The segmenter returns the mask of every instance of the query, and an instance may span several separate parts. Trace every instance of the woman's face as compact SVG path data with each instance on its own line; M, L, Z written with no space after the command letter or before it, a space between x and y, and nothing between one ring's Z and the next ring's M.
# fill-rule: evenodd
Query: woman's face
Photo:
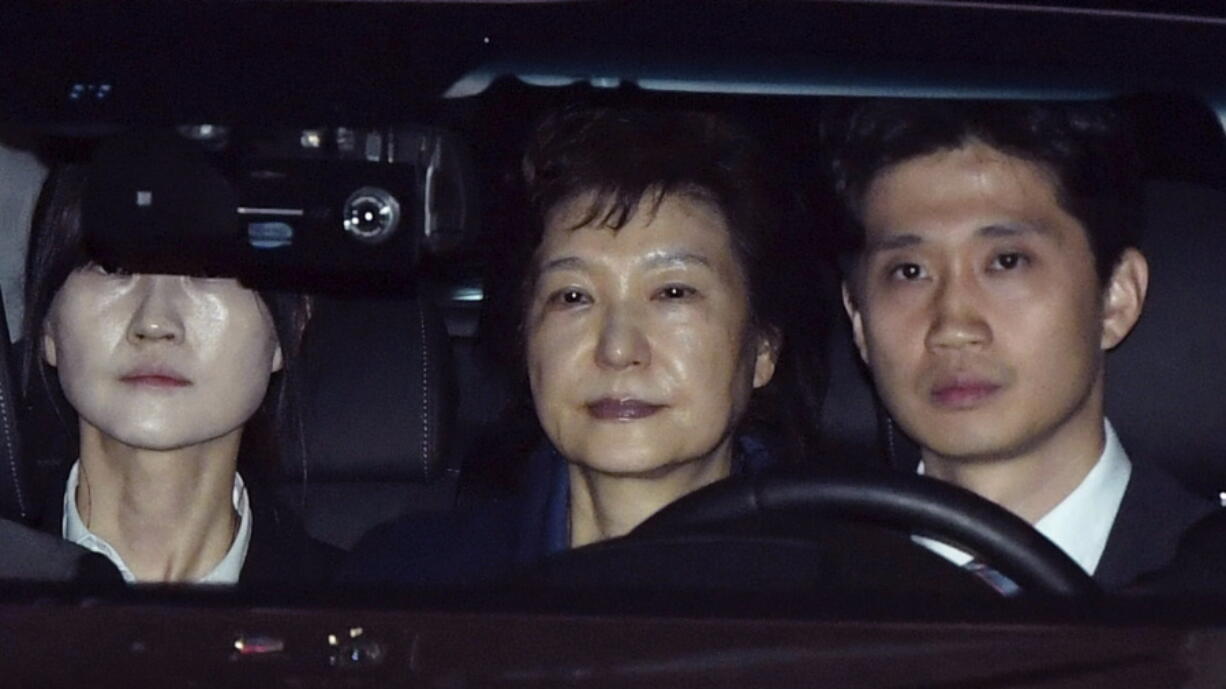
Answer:
M568 460L607 474L643 475L678 464L727 456L734 427L746 408L752 390L768 383L775 369L775 347L750 329L745 278L733 252L726 222L712 205L680 195L668 195L653 216L647 198L627 224L615 232L596 223L572 230L590 198L562 204L548 216L541 244L535 255L535 286L526 316L527 364L536 411L547 436Z
M171 275L111 274L91 265L71 273L53 300L42 337L45 360L56 368L64 393L82 420L110 438L136 448L159 450L176 449L215 439L241 428L262 402L271 373L281 368L282 357L269 311L257 294L232 279L210 279Z

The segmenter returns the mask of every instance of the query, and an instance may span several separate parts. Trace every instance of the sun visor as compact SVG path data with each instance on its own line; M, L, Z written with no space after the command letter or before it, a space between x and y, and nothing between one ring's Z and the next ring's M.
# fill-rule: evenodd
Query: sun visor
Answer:
M134 272L237 275L233 267L235 257L228 255L238 233L235 212L238 197L229 181L207 158L202 148L170 131L120 135L103 141L95 151L82 204L82 226L91 255L99 262Z
M471 162L466 149L452 135L423 127L289 129L235 131L222 127L196 126L169 130L130 132L101 141L95 152L82 209L82 223L90 251L97 261L132 272L238 277L253 285L324 290L355 285L400 286L410 284L423 252L438 254L459 248L475 231L476 203Z

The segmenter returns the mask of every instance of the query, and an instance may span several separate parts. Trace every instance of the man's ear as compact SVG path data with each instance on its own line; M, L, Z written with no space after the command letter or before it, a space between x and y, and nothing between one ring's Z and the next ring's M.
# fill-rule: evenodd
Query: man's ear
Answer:
M754 369L753 386L756 389L767 385L773 377L778 361L783 342L782 334L776 327L769 326L757 335Z
M1102 350L1110 350L1124 340L1138 320L1142 312L1147 291L1149 275L1148 263L1143 254L1132 247L1124 250L1116 264L1103 293L1103 326L1101 340Z
M48 326L44 325L41 338L42 342L42 357L47 364L53 367L57 366L57 353L54 339L51 334Z
M842 299L845 310L851 322L854 342L860 355L862 360L867 364L868 360L863 329L862 318L859 309L856 304L847 281L843 281L842 286Z

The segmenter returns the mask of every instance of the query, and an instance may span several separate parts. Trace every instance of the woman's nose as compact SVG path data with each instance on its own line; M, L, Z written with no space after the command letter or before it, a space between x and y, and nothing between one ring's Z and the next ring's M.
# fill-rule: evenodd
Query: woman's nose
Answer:
M181 306L183 286L183 279L178 276L158 275L140 275L135 293L137 300L129 325L128 336L129 341L135 344L143 344L155 342L181 342L185 333Z
M595 357L599 366L616 369L645 366L650 363L650 346L636 316L625 308L615 308L607 311L603 320Z

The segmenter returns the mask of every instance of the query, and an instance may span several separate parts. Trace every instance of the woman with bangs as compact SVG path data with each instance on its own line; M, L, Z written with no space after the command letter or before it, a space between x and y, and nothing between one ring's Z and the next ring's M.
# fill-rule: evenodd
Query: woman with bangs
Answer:
M264 493L260 475L276 465L278 450L295 450L294 359L306 321L308 303L300 296L253 292L234 279L124 272L93 261L82 233L82 201L88 192L90 178L85 168L65 165L50 180L31 242L27 271L23 384L27 401L39 396L54 407L55 433L68 441L62 457L50 457L59 468L44 521L48 529L111 560L129 583L163 582L221 584L266 580L322 581L334 556L331 548L310 540L290 514Z

